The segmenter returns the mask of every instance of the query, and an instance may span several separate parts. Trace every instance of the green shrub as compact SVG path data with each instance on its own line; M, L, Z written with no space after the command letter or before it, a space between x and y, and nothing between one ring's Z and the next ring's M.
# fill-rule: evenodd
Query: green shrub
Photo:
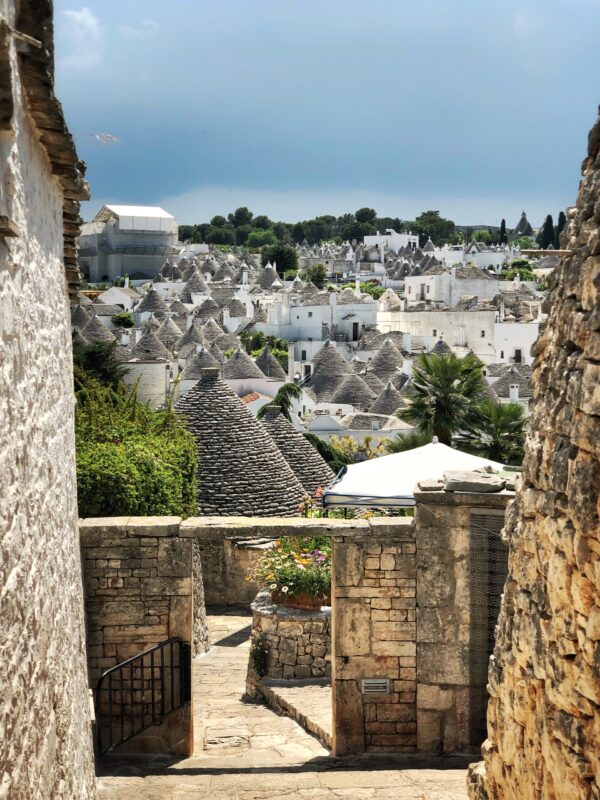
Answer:
M126 311L124 311L119 313L112 316L111 319L112 323L114 326L128 329L134 327L134 319L132 314Z

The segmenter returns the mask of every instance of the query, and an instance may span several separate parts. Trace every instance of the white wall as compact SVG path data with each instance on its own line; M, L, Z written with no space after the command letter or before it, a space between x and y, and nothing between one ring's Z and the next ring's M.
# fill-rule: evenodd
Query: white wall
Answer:
M137 392L137 400L142 403L148 403L153 408L158 408L164 404L170 387L170 379L172 366L170 362L142 361L134 361L125 363L128 372L123 379L127 386L132 386L139 377Z
M539 323L500 322L495 324L494 328L496 353L498 362L512 363L515 359L515 350L521 349L522 363L530 365L534 362L530 352L532 346L539 336Z

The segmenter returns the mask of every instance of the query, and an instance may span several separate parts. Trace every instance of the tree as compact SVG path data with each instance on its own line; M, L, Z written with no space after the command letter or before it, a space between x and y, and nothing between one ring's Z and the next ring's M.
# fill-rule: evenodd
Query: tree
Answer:
M271 227L271 221L268 216L264 215L259 215L254 218L252 223L253 227L259 229L263 229L265 230Z
M555 233L552 216L548 214L544 223L544 224L537 237L537 242L540 246L544 250L554 243Z
M295 246L278 242L262 249L261 261L264 266L269 260L272 264L276 263L278 275L282 275L289 270L297 270L298 266L298 258Z
M305 274L306 280L311 282L319 289L323 289L327 280L327 272L325 266L322 264L317 264L307 269Z
M184 242L191 240L195 232L195 226L191 225L178 225L178 237L179 241Z
M357 222L362 223L373 223L377 216L377 212L371 208L365 207L356 211L354 216Z
M522 250L535 249L536 245L535 241L532 237L526 236L521 236L516 239L514 243L518 248Z
M75 387L76 391L86 385L89 380L95 381L99 384L116 390L121 386L123 377L130 371L115 357L116 342L107 342L95 343L88 345L75 345L73 351Z
M291 422L291 409L293 400L301 397L302 393L301 387L297 383L291 382L282 385L271 402L266 404L260 408L257 414L257 419L262 419L270 406L279 406L283 415Z
M204 242L217 245L235 245L235 229L228 227L210 226L204 237Z
M250 225L242 225L237 227L235 231L235 236L236 244L241 245L246 243L253 229Z
M216 215L211 219L210 224L212 227L216 227L221 228L226 226L228 221L224 216L220 215Z
M254 229L249 235L247 241L248 247L255 248L261 248L276 243L276 237L273 231L270 229L265 230L261 229Z
M506 229L506 223L504 218L501 221L499 237L499 244L507 244L508 240Z
M423 245L430 236L435 245L443 245L450 239L455 232L455 223L451 220L446 219L441 217L439 210L429 210L421 213L412 224L412 229L414 233L418 233Z
M442 444L451 445L453 435L462 429L471 429L477 415L476 408L482 399L485 386L481 362L471 353L462 358L453 354L439 355L421 353L413 369L412 380L414 392L407 407L400 412L399 418L416 426L418 430L437 437Z
M559 214L555 233L554 246L555 249L561 249L560 236L566 224L566 216L564 211L560 211Z
M240 207L228 215L228 220L233 226L237 228L244 225L250 225L253 217L253 213L249 211L247 207Z
M416 431L411 431L406 434L397 434L394 438L385 440L385 449L387 453L399 453L414 449L425 445L431 443L431 436L428 432Z
M485 399L479 406L476 424L461 436L459 442L466 449L478 455L506 464L518 465L522 464L525 435L524 429L526 420L523 406L518 403L497 403L490 399Z
M134 327L135 322L133 316L130 312L124 311L123 312L116 314L111 317L111 321L114 326L127 329Z
M490 244L492 238L489 229L482 229L474 232L473 238L477 241L479 241L485 244Z

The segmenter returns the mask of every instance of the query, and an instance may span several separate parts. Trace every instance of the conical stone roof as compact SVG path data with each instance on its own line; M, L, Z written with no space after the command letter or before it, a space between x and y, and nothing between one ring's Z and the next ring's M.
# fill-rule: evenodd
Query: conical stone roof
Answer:
M394 386L391 382L388 382L384 389L369 408L370 413L391 415L395 413L397 409L403 405L403 399L401 393Z
M228 303L227 307L230 317L234 318L247 317L247 310L245 304L241 302L241 300L235 298Z
M152 330L147 330L142 336L135 346L131 349L130 358L132 360L137 359L145 361L165 361L170 359L170 353Z
M188 314L188 310L181 300L175 300L171 302L169 308L170 312L175 314L178 316L184 316Z
M209 288L206 281L198 269L195 268L186 283L181 293L181 301L191 303L192 301L191 294L209 294Z
M453 353L450 347L443 339L439 339L433 347L430 352L431 354L440 355L445 355Z
M312 362L313 370L307 386L313 390L318 400L327 402L351 371L350 366L328 339L314 357Z
M209 317L206 322L202 326L202 333L206 340L211 342L216 340L216 339L224 334L224 330L220 326L212 317Z
M259 355L256 359L255 363L266 377L273 378L284 381L288 378L278 359L273 355L269 346L265 346Z
M263 289L269 289L278 276L275 270L272 266L268 265L260 272L257 278L256 283Z
M216 367L220 370L220 364L210 353L205 347L201 347L199 351L189 359L182 373L182 380L199 380L202 376L202 369L207 368Z
M198 449L198 513L202 515L229 516L297 516L305 492L275 443L261 424L239 398L219 377L217 368L203 370L202 377L177 405L176 410L185 417L187 426L196 438Z
M150 288L147 294L142 299L135 309L135 313L150 312L168 312L168 307L160 295L154 288Z
M334 477L333 471L317 451L300 432L296 430L286 417L281 413L281 409L277 406L268 406L265 415L261 421L306 492L313 497L319 487L325 487Z
M72 330L72 342L75 347L75 345L85 347L89 346L90 342L86 339L79 327L74 327Z
M374 394L375 398L382 392L386 385L373 373L367 370L366 372L358 373L363 381L364 381Z
M256 364L244 350L238 348L225 362L223 368L223 377L227 379L235 379L264 378L265 376Z
M93 315L82 331L85 338L91 343L113 342L116 340L115 337L108 329L96 316Z
M194 312L194 316L199 319L207 320L219 314L220 308L217 302L209 297L204 300Z
M182 338L180 329L172 319L168 316L162 323L159 328L156 329L156 335L163 345L170 351L175 350L177 342Z
M208 348L210 353L217 362L222 365L226 361L223 353L216 343L217 342L213 342Z
M385 382L389 381L395 373L402 368L404 359L401 353L391 339L386 338L375 354L373 358L369 363L369 369L379 378Z
M358 374L350 373L344 380L332 396L330 402L342 404L352 404L357 410L366 411L375 399L375 395Z
M90 320L91 317L89 313L85 310L83 306L79 305L72 308L71 311L71 323L73 327L77 327L82 330L87 324Z

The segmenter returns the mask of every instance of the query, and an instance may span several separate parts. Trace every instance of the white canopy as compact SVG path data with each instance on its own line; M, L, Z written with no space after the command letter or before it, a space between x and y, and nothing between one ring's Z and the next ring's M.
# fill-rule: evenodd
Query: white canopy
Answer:
M414 506L414 489L420 481L426 480L441 479L446 471L471 471L488 467L498 470L504 469L502 464L463 452L435 441L422 447L350 465L325 489L323 497L324 507L341 506L345 507L358 506L373 507L396 506Z

